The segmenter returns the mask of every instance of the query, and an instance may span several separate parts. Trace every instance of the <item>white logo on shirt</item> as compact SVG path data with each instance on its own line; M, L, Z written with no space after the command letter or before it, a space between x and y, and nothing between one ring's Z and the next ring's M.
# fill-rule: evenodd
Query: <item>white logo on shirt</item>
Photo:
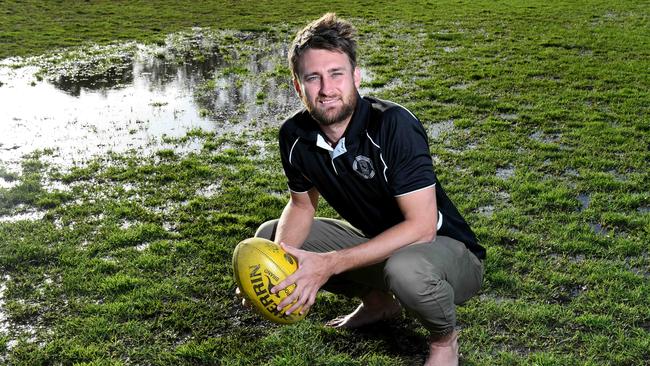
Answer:
M352 166L353 170L365 179L372 179L375 175L375 171L372 162L369 157L364 156L360 155L355 158Z

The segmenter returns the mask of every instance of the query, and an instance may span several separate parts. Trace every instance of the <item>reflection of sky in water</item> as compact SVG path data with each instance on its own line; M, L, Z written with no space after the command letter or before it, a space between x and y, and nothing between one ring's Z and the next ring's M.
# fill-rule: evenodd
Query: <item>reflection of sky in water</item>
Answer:
M36 67L11 68L0 65L0 163L14 170L21 156L37 149L54 149L53 162L66 166L81 162L92 156L110 151L123 152L132 149L145 153L167 146L160 140L162 136L181 137L190 129L200 128L206 131L228 132L245 130L249 121L264 119L263 125L276 124L285 115L299 107L299 101L289 88L278 85L278 80L271 78L265 81L265 92L272 99L257 105L256 96L263 86L259 78L243 77L245 81L236 87L233 77L224 77L216 80L217 87L198 105L194 92L198 83L212 77L212 72L220 66L215 60L205 62L200 66L165 62L154 58L144 62L137 61L124 75L118 75L118 86L108 88L106 79L99 83L101 87L90 88L78 83L60 80L55 84L35 79ZM251 76L276 66L265 59L260 59L250 65ZM194 150L200 147L196 142L184 149ZM213 118L208 117L202 108L209 109Z
M8 70L12 76L7 77L7 68L0 69L0 79L4 84L0 89L0 96L3 106L0 110L0 140L3 162L13 162L23 154L42 148L57 148L63 163L70 158L85 157L110 150L121 151L146 145L151 139L165 135L181 137L188 128L214 129L214 123L199 115L190 90L177 78L162 86L153 88L144 75L136 75L133 84L117 89L90 90L81 89L79 96L72 96L45 82L37 82L35 86L29 85L33 79L31 68Z
M17 172L21 156L42 149L52 149L54 154L46 159L62 167L82 163L93 156L111 151L119 153L133 149L144 155L162 148L172 148L180 153L198 150L202 145L195 138L181 147L164 143L162 137L183 137L188 130L199 128L205 131L242 133L247 130L258 130L267 126L276 126L301 105L291 85L289 76L269 76L268 72L275 70L279 62L285 63L286 47L265 46L264 51L254 52L242 60L248 70L246 75L222 74L220 68L226 66L220 55L206 58L202 62L182 63L152 56L139 56L114 65L102 75L65 77L61 75L52 82L38 81L34 74L39 70L34 66L11 69L9 61L0 64L0 165ZM197 92L203 82L216 77L213 90ZM362 69L364 79L371 77ZM229 57L238 58L232 52ZM258 101L259 94L265 96Z

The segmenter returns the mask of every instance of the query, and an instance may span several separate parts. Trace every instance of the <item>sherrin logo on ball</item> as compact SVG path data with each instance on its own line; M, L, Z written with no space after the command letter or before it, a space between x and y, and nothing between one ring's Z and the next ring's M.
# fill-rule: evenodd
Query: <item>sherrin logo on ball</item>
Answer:
M243 295L257 310L263 317L274 322L284 324L291 324L304 318L306 314L300 314L300 309L287 316L286 312L291 304L281 310L276 309L282 300L291 294L295 286L294 284L275 294L270 292L273 287L295 271L298 267L298 263L295 257L284 251L278 244L263 238L254 237L244 240L237 245L233 254L233 267L235 281Z

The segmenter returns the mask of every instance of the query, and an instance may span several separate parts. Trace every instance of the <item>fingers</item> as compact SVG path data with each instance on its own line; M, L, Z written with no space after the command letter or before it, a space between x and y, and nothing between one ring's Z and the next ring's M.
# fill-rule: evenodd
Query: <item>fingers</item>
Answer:
M301 307L296 308L295 310L299 310L301 315L306 313L314 304L316 299L316 296L318 289L317 290L311 293L310 294L306 303ZM291 312L295 311L293 310L295 309L290 309Z
M302 306L297 302L293 304L285 313L288 315L300 309L302 314L302 311L304 311L304 309L308 309L310 307L307 305Z
M294 290L278 304L278 310L283 309L290 304L291 304L299 298L298 288L297 286L292 289ZM273 291L272 289L272 293L274 293Z
M295 273L293 274L288 276L283 280L277 284L271 289L271 294L276 294L281 291L293 284L295 283L294 276L295 278Z
M278 306L278 310L285 309L285 314L290 314L296 311L300 311L300 315L306 313L315 302L318 289L311 286L298 291L299 287L294 288L294 290L291 294L281 301ZM286 308L289 306L288 310Z
M287 306L292 305L284 312L288 315L298 311L302 314L306 313L310 308L313 304L313 301L310 301L304 302L299 299L298 301L288 303L287 305L282 306L278 306L278 309L283 309Z
M322 285L327 279L322 276L323 271L318 270L322 264L321 258L316 254L299 249L282 242L279 244L283 250L292 255L298 260L299 268L292 274L287 277L272 288L271 292L275 294L288 288L292 292L278 304L278 310L283 310L287 315L297 311L301 314L306 313L315 302L318 291Z
M295 283L295 271L294 274L288 276L282 281L277 284L271 289L271 293L275 294L283 290L289 286ZM294 247L281 242L280 245L286 252L292 255L297 258L297 253L299 255L300 249Z
M292 255L298 259L299 263L302 256L303 255L301 255L304 251L300 249L282 242L281 241L280 245L283 250L288 253Z
M296 307L295 303L300 305L298 300L302 297L299 290L302 287L298 285L299 281L295 273L294 274L287 276L284 280L280 282L271 289L271 293L276 294L295 284L295 286L289 295L282 300L278 305L278 310L284 309L291 304L295 304L291 308L287 312L288 315L301 306ZM306 291L303 288L302 292Z

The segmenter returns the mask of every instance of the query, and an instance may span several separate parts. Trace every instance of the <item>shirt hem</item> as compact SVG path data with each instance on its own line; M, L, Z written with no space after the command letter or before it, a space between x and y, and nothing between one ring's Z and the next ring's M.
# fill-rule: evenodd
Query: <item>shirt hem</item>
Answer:
M428 186L423 187L418 189L397 195L394 196L395 198L404 196L413 193L424 190L425 189L432 188L430 187L435 187L436 183L435 183Z

